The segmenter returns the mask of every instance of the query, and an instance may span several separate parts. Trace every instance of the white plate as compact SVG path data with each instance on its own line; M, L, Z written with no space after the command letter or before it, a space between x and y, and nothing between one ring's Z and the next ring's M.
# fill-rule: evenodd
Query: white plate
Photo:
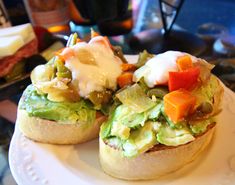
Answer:
M153 181L141 181L137 182L129 181L124 181L113 178L103 173L99 164L98 153L98 140L94 140L85 144L62 146L37 143L25 138L20 132L17 126L10 145L9 158L10 168L15 179L19 185L88 185L86 184L99 185L111 184L120 185L130 185L134 184L151 185L165 184L170 185L180 185L184 184L197 185L231 185L235 183L235 105L235 94L226 87L223 104L223 110L219 117L215 135L209 148L198 158L195 161L176 172Z

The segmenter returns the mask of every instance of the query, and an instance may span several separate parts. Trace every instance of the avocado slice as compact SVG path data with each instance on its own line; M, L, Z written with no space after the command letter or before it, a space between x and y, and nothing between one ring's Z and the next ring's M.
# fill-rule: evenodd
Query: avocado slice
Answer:
M38 94L36 90L33 85L29 85L24 92L21 100L19 104L19 108L27 111L28 115L31 116L40 117L38 118L56 121L62 121L63 123L67 122L71 124L77 123L77 121L82 122L89 123L93 123L95 120L96 114L96 110L92 109L88 102L82 99L80 101L76 102L53 102L47 99L47 96Z
M180 128L172 128L165 123L166 124L162 124L157 134L157 141L162 144L169 146L176 146L188 143L189 142L194 140L195 139L188 129L186 127Z
M125 125L122 124L117 122L113 122L113 123L111 131L111 136L116 136L124 140L128 139L128 138L130 134L130 128Z
M191 126L189 126L193 134L197 135L203 133L207 130L207 127L211 124L215 123L215 120L213 116L212 118L203 120L193 121L189 122L189 125Z
M146 122L143 127L141 127L136 130L132 131L128 139L123 144L124 156L130 157L134 157L141 153L143 153L147 151L150 148L157 144L157 140L155 134L153 126L153 122Z

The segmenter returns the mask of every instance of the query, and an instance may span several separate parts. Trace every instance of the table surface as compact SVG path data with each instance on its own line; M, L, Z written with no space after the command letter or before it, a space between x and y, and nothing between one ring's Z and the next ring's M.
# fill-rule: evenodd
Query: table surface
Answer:
M176 24L183 28L192 33L196 33L199 25L206 23L214 23L219 24L225 26L228 30L230 34L235 35L235 0L204 0L199 2L198 0L185 0L184 4L178 17L176 21ZM15 125L2 118L0 118L0 185L14 185L16 184L10 173L8 162L8 149L11 137L13 133ZM141 22L135 25L139 28L134 27L132 31L141 31L150 27L159 26L155 24L156 22L156 12L157 0L150 0L146 5L142 13L143 18ZM15 98L16 104L19 98ZM147 19L149 21L143 21L143 19ZM149 12L152 12L150 17ZM139 16L139 20L141 20L140 15ZM0 109L3 108L5 107L0 107Z

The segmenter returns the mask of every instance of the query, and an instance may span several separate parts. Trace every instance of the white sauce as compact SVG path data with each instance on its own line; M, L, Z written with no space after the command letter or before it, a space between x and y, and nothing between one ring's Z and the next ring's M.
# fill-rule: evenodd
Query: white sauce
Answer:
M158 84L165 84L168 82L169 74L168 76L169 71L178 71L178 69L176 61L178 57L183 56L187 53L185 53L177 51L167 51L167 52L160 54L159 54L147 61L145 65L135 71L134 76L134 81L139 81L144 76L144 80L148 87L153 87ZM190 55L190 58L191 56L193 62L196 62L196 58Z
M115 90L117 85L116 83L117 77L122 73L121 66L121 62L119 58L114 55L111 49L98 43L94 44L82 42L77 44L71 48L75 51L75 56L68 59L65 64L72 72L72 81L78 88L79 95L83 97L87 97L91 92L96 91L101 91L107 88ZM79 60L79 50L87 50L91 55L91 61L94 61L94 64L86 64L82 62L81 55Z

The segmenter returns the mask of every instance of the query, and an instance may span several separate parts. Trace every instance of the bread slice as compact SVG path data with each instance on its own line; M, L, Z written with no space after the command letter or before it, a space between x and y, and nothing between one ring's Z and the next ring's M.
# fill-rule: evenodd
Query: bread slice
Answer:
M52 121L43 119L36 117L30 117L26 111L18 108L16 124L18 125L21 132L27 137L33 140L45 143L56 144L76 144L85 142L98 137L99 130L102 123L106 118L105 116L102 116L96 119L96 121L92 124L88 124L83 122L79 122L75 124L71 124L67 123Z
M155 179L174 171L180 168L194 160L206 147L210 142L212 138L215 129L215 125L209 129L202 135L198 137L193 141L189 143L175 147L164 147L159 150L150 150L134 158L130 158L123 156L122 151L110 146L106 143L100 138L99 145L100 149L99 153L100 163L105 173L117 178L128 180L144 180Z

